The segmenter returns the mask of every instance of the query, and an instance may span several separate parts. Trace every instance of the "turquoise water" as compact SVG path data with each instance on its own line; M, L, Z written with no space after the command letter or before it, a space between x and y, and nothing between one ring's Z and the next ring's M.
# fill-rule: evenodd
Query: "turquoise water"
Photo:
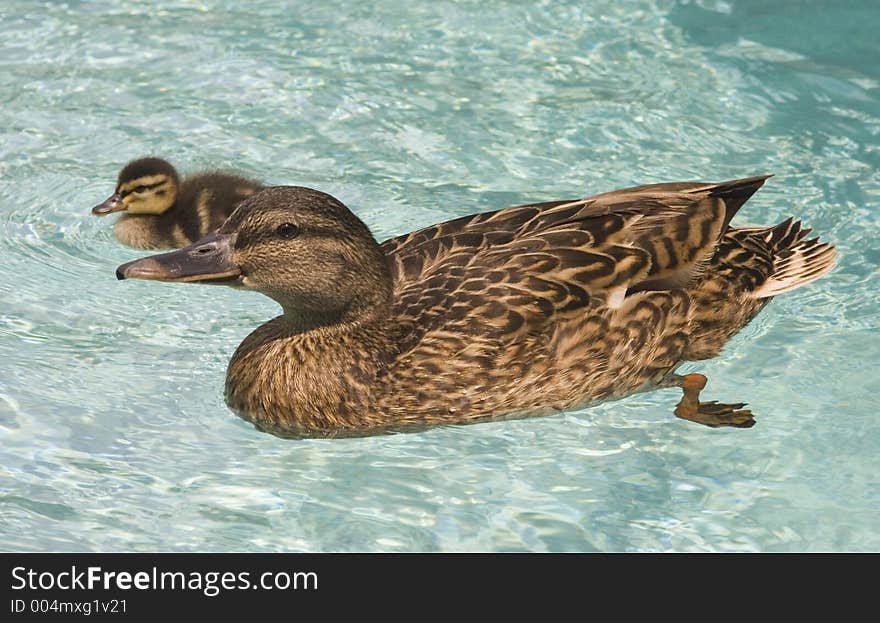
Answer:
M282 10L273 2L169 2L134 9L116 1L41 3L5 0L0 15L0 550L270 551L859 551L880 549L880 422L877 411L880 187L880 9L876 2L805 1L461 2L294 3ZM687 367L708 374L710 398L749 402L759 422L750 430L711 430L672 417L678 391L664 390L557 416L360 439L289 441L259 433L226 410L221 396L227 359L241 339L278 309L261 296L216 288L115 280L114 268L141 254L115 243L108 219L93 219L87 210L111 192L117 169L128 159L148 153L165 155L186 171L225 165L274 183L300 183L333 193L365 220L379 239L461 215L518 203L584 195L640 183L776 173L735 222L768 224L796 214L839 249L839 265L828 278L778 298L713 361Z

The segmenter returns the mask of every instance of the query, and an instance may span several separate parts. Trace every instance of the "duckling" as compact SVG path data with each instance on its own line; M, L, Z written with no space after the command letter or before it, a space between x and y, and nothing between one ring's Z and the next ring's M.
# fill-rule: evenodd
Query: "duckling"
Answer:
M263 293L279 303L284 313L256 329L236 348L227 370L225 397L230 409L262 430L286 437L349 436L553 413L656 388L679 387L684 393L674 412L678 417L708 426L750 427L756 422L744 403L721 404L699 400L707 379L701 374L676 375L680 363L711 358L774 297L813 281L832 269L836 252L791 218L771 227L729 227L733 216L769 175L719 183L681 182L634 187L576 200L526 205L462 217L377 244L366 225L333 196L303 187L270 187L247 198L217 231L186 248L120 265L116 277L217 284Z
M223 172L203 172L187 177L182 182L175 168L165 160L153 156L130 161L119 173L115 191L109 198L91 210L94 215L102 216L115 212L125 212L114 225L114 236L125 245L140 249L178 248L193 243L221 225L232 212L237 203L263 187L259 182Z

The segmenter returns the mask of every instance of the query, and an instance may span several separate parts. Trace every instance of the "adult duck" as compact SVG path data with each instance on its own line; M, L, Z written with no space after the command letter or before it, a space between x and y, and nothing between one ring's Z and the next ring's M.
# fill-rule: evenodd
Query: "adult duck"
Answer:
M262 293L280 303L284 313L251 332L234 353L226 375L226 400L231 409L260 428L281 436L343 436L552 413L659 387L680 386L685 393L675 410L676 416L710 426L752 427L755 419L742 403L722 404L698 400L706 379L701 374L676 375L680 363L712 357L775 296L815 280L833 267L835 252L791 219L770 227L730 228L734 214L769 176L717 183L685 182L638 186L581 199L520 206L459 218L377 244L364 223L333 196L304 187L271 187L247 198L217 232L188 247L124 264L117 269L118 278L221 284Z

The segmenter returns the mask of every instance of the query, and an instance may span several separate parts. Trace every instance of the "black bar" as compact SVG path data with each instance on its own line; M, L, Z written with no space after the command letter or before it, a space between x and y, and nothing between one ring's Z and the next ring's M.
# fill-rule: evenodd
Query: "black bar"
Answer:
M567 606L579 608L584 618L594 618L600 605L620 612L648 606L677 611L701 596L713 595L727 602L741 595L753 603L762 590L771 592L773 600L827 597L849 570L852 556L534 554L47 554L0 554L3 592L0 620L73 620L81 616L139 620L144 617L179 617L196 612L199 620L208 617L269 618L273 613L301 616L307 613L329 616L350 613L352 608L375 614L403 610L403 604L417 603L427 612L469 612L469 603L489 605L494 612ZM413 612L411 618L422 619L425 612ZM857 583L848 581L849 589L857 591ZM822 592L809 591L813 584Z

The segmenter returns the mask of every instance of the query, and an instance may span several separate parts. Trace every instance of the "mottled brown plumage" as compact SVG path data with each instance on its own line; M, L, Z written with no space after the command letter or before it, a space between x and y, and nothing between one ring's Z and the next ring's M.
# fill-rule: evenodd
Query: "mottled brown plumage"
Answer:
M171 164L159 158L148 157L132 161L121 170L114 193L105 201L92 209L93 214L102 215L120 211L124 212L114 225L114 235L122 244L141 249L179 248L193 243L219 227L232 212L239 202L262 188L261 183L233 174L216 171L198 173L187 177L181 181L177 172Z
M834 247L804 238L807 231L791 220L766 228L728 228L731 217L765 181L766 176L716 184L690 182L650 185L611 192L584 199L520 206L458 219L377 244L361 221L330 195L298 187L271 187L244 201L217 233L181 251L151 257L121 266L117 276L174 281L204 281L260 291L281 303L285 313L257 329L238 347L229 364L225 393L230 408L259 428L284 436L339 436L550 413L673 384L686 390L675 415L712 426L750 426L754 419L742 404L722 405L697 400L706 378L673 374L680 363L715 356L727 340L753 318L773 295L814 280L833 266Z

